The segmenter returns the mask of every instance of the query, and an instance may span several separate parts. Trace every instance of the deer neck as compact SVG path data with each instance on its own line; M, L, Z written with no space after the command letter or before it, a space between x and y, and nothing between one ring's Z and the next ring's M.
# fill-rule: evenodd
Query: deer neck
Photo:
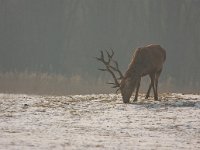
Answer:
M133 77L133 76L137 78L138 76L138 78L142 76L142 72L140 68L136 66L133 66L129 67L129 68L126 73L125 76L125 77L129 78L127 77Z

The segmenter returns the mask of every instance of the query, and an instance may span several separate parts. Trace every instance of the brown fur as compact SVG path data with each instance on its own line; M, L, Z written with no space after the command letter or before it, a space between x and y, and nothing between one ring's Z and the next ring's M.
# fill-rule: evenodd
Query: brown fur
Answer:
M131 62L129 65L128 69L125 74L120 84L120 88L124 103L128 103L130 98L132 94L136 87L136 92L134 101L137 101L138 93L140 85L141 77L148 75L150 76L151 82L148 91L146 95L146 98L148 98L150 93L151 88L153 87L154 95L154 99L158 101L158 95L157 91L158 79L162 70L166 57L166 51L159 45L152 45L154 44L143 47L137 49L134 54Z

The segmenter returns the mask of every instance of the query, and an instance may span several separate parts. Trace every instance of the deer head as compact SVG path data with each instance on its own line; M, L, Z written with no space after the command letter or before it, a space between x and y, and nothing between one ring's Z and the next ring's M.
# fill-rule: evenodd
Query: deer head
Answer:
M123 101L124 103L128 103L131 96L135 88L135 87L137 80L137 79L128 76L128 74L124 74L126 75L125 78L119 69L119 66L116 60L113 59L114 53L114 52L112 49L111 52L106 51L107 55L107 60L106 62L105 57L103 51L101 51L101 55L100 58L96 57L96 59L104 64L106 68L104 69L99 69L97 70L104 71L108 71L112 76L114 80L114 83L107 83L113 85L113 88L118 88L116 92L119 90L120 90L122 95ZM115 73L117 73L119 74L119 78L116 77Z
M133 92L135 89L136 85L138 85L139 80L140 79L136 77L138 76L126 76L126 73L125 76L121 81L120 84L120 89L122 96L124 104L125 103L129 103L130 97L131 97Z

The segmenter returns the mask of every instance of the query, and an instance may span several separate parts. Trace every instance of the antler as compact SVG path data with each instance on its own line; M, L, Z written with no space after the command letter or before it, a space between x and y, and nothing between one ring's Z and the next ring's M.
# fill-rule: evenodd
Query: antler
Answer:
M114 51L112 49L110 54L107 50L106 52L108 57L108 61L105 60L103 51L101 51L101 56L100 58L96 57L97 60L103 63L106 67L105 69L99 69L97 70L104 71L108 71L112 76L114 80L114 83L107 83L110 84L114 85L113 88L120 87L120 84L117 79L113 71L115 71L119 73L120 77L121 80L123 77L123 76L120 70L119 71L119 66L117 62L118 61L116 61L112 59L114 55ZM111 63L112 61L115 66L111 66Z
M106 51L108 55L108 56L111 60L115 66L116 67L114 67L110 65L111 68L115 71L119 73L120 77L119 79L122 79L123 77L123 75L119 69L119 66L117 61L112 59L112 58L114 54L114 52L111 48L112 55L109 55L108 51Z

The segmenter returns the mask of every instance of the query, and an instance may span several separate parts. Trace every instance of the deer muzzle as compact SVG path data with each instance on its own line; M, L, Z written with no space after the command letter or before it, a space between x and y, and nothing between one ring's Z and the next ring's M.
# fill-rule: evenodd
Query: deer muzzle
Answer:
M122 95L123 103L129 103L130 99L131 96L127 95L129 96L125 95Z

